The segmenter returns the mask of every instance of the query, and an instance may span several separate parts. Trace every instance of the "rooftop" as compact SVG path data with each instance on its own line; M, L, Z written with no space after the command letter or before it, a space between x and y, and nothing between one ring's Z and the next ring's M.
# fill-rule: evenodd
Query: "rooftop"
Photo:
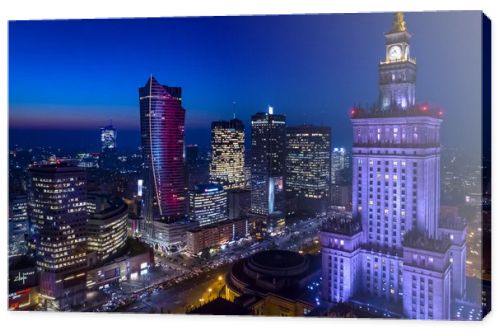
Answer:
M450 244L450 239L434 239L428 238L425 234L420 231L413 229L405 234L404 237L403 246L417 249L421 249L436 252L443 253L449 248Z
M252 263L260 267L277 268L275 269L282 268L295 267L304 264L305 260L303 256L295 252L284 250L270 250L257 253L253 256L250 259Z
M350 215L342 214L336 214L330 217L323 223L322 227L322 231L326 232L337 233L352 236L360 232L361 232L361 225L359 221L353 220Z
M39 173L46 173L77 172L84 173L86 169L76 166L76 162L71 160L56 160L50 163L44 164L34 165L30 166L29 171Z
M321 256L303 255L290 251L278 250L271 250L257 253L235 263L227 277L226 283L231 290L239 291L241 294L245 293L258 296L262 296L272 294L291 300L299 300L310 301L307 287L308 281L316 279L320 275L321 263Z
M199 194L207 193L216 192L222 191L223 189L222 185L214 183L210 183L206 184L199 184L195 185L194 190L193 192Z
M128 207L122 199L118 197L113 197L108 195L98 194L88 194L87 201L93 203L96 207L95 212L89 212L90 216L88 217L91 219L106 219L110 217L114 216L119 212L123 212L128 211Z
M192 228L188 229L188 232L197 232L205 230L207 230L219 227L226 225L228 225L239 222L239 221L246 220L246 218L238 218L230 220L225 220L215 223L213 223L201 226L198 226L197 223L194 223Z

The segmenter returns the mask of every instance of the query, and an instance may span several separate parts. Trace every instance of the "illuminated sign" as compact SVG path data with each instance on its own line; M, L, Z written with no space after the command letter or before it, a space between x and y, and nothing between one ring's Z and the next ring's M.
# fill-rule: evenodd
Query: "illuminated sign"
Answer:
M14 278L14 282L18 282L22 281L23 286L28 278L26 274L27 273L23 273L22 276L20 271L17 276Z
M11 278L15 285L19 285L23 286L26 285L26 281L31 281L35 274L35 271L28 271L24 272L18 272L17 275Z

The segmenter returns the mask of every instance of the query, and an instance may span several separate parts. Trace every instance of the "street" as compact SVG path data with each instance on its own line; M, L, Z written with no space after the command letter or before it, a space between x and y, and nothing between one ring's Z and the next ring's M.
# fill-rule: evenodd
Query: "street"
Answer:
M319 253L318 235L323 218L316 217L293 222L286 226L283 232L271 238L258 241L244 239L228 245L207 259L192 257L182 253L167 256L160 254L155 254L156 266L150 269L146 275L141 276L136 280L128 280L89 295L87 310L125 312L164 313L185 313L190 309L201 305L217 297L224 287L224 278L233 263L254 253L272 248L296 251L303 253Z

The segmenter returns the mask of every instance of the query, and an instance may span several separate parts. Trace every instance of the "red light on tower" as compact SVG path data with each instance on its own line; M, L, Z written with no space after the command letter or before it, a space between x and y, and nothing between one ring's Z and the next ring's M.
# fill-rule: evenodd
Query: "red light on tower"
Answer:
M421 106L421 111L423 112L427 112L428 110L428 105L425 104Z
M356 112L356 111L353 107L350 111L350 114L353 118L355 116Z

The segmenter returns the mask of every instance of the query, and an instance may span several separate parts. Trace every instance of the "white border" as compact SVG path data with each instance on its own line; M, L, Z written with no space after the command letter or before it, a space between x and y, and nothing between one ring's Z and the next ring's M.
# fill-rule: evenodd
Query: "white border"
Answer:
M324 0L290 1L269 0L265 1L221 0L165 0L161 1L143 0L137 1L69 0L2 0L0 4L0 82L1 119L2 123L0 154L2 158L1 175L0 209L2 213L1 241L0 268L4 284L0 300L2 333L20 333L29 331L33 333L142 333L189 333L195 331L221 333L262 333L285 332L289 333L352 332L376 333L389 331L411 333L426 331L435 332L471 333L476 331L487 332L500 329L500 318L498 310L494 311L482 322L471 323L461 322L421 322L349 319L292 319L241 317L178 316L160 315L76 314L7 312L7 195L8 156L7 147L8 109L7 78L7 20L19 19L91 18L120 17L198 16L258 14L327 13L402 11L481 9L492 19L493 55L498 55L499 35L495 33L495 22L500 16L498 1L477 0L473 1L458 0L450 1L415 0L410 2L387 0L328 1ZM495 200L500 190L500 178L497 172L493 177L494 211L493 221L494 241L499 240L496 214L500 205ZM499 258L496 246L493 242L493 273L494 279ZM493 285L493 309L497 304L499 293L495 279ZM500 136L493 132L493 147L500 147ZM493 129L500 128L499 119L493 111ZM499 69L493 64L493 80L499 77ZM493 162L497 161L499 149L493 151ZM493 97L493 107L497 100Z

